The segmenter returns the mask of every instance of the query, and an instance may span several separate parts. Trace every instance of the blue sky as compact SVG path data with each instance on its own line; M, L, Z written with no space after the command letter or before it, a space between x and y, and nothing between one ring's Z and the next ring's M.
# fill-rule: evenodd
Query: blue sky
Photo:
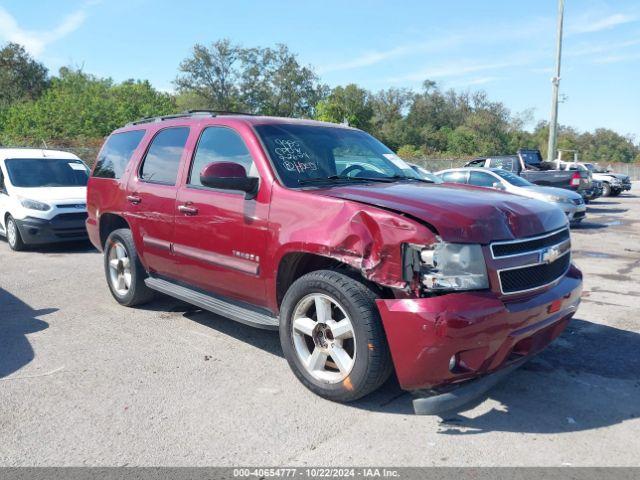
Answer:
M149 79L158 89L172 90L179 62L188 55L194 42L207 43L225 36L246 46L269 46L284 42L297 54L302 63L313 65L324 81L332 86L354 82L374 91L388 86L419 88L425 78L436 80L443 88L487 90L491 99L503 101L515 113L533 108L534 119L547 119L550 106L550 80L554 59L556 0L346 1L250 1L70 0L51 2L28 0L0 0L0 42L13 41L21 43L53 72L63 65L81 66L87 72L120 80L131 78ZM604 126L640 139L640 3L636 0L566 0L564 49L561 91L567 98L560 106L559 121L585 131Z

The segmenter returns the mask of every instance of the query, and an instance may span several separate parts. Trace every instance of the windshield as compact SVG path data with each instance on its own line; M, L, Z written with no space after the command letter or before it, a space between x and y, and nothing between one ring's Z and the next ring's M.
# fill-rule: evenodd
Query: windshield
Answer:
M49 187L69 187L86 186L88 179L88 169L81 160L67 159L48 159L9 159L5 161L6 168L12 185L15 187L26 188Z
M510 172L503 170L496 169L491 171L511 184L515 186L522 187L526 187L535 186L534 184Z
M297 187L312 183L333 183L379 181L392 181L404 179L423 180L420 176L406 163L380 142L371 136L361 131L344 128L294 124L269 124L255 126L256 131L262 140L282 182L288 187Z

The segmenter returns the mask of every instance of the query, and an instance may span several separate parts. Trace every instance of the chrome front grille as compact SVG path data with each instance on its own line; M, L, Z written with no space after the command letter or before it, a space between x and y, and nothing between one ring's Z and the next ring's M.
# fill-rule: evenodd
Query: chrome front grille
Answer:
M571 239L568 228L546 234L541 236L512 241L498 242L491 243L491 249L493 258L501 258L519 255L529 254L537 250L564 242Z
M515 294L535 290L552 284L564 276L570 267L571 259L571 243L568 227L544 235L511 241L491 243L491 253L494 260L503 264L502 268L496 268L502 294ZM521 258L522 263L518 264ZM508 266L503 265L508 262Z

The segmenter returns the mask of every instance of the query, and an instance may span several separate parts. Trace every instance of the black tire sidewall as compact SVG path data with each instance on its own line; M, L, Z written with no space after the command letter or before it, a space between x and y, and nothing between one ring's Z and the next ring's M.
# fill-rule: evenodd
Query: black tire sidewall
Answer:
M130 229L118 229L111 233L105 242L104 251L104 263L105 275L109 289L111 293L118 303L127 306L133 306L147 300L148 293L148 289L144 283L144 270L139 261ZM120 295L115 291L111 282L109 267L109 253L112 245L115 241L119 241L123 245L127 252L131 267L131 283L126 295Z
M24 249L24 243L17 225L15 221L11 215L9 215L6 222L5 227L7 242L12 250L16 251L20 251ZM12 223L15 229L15 242L13 245L10 241L9 236L9 224Z
M379 314L373 298L369 291L368 306L366 311L354 304L354 295L360 297L360 301L367 295L362 284L359 284L361 288L350 295L346 294L334 284L312 274L303 276L291 286L282 303L281 316L280 337L284 355L297 378L311 391L331 400L340 401L352 401L365 395L372 390L370 383L371 353L370 346L379 344L381 340L383 344L380 348L387 349L385 337L381 339L372 334L371 323L378 322L379 331L382 331ZM306 296L315 293L324 294L330 296L345 310L351 321L355 335L356 360L352 370L347 378L338 383L332 383L324 382L313 377L306 369L296 351L293 341L292 327L293 313L300 300ZM334 275L339 275L350 282L359 283L349 277L335 272L330 272Z

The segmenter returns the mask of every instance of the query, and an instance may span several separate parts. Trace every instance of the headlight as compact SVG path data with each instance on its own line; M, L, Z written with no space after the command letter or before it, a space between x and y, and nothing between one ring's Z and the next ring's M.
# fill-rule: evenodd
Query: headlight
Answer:
M51 208L48 204L34 200L28 199L20 199L22 206L28 209L42 211L47 211Z
M420 253L421 267L421 282L429 290L439 291L444 290L470 290L485 289L489 287L488 279L484 257L481 246L477 244L463 244L440 242L429 247L423 248Z
M562 203L569 202L569 199L565 197L554 195L545 195L543 198L548 201L556 203Z

